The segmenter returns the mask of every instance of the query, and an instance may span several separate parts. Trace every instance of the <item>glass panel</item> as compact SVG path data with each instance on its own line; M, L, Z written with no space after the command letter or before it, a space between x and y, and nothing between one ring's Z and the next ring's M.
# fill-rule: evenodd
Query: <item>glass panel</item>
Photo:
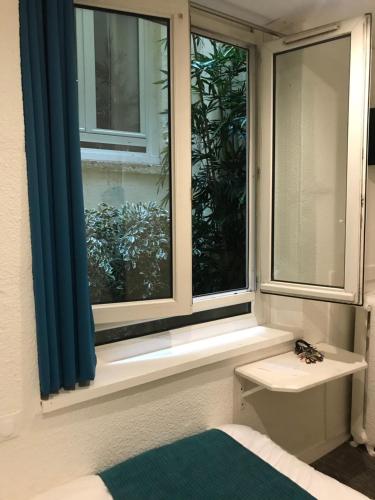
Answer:
M145 50L149 55L148 66L144 81L145 97L148 103L146 117L150 132L149 140L152 145L152 155L139 147L123 148L108 144L104 150L102 144L90 143L91 151L89 157L82 154L82 164L91 298L93 304L167 298L172 297L172 258L169 132L169 32L168 21L144 19L111 13L112 25L116 25L121 43L121 50L116 50L116 66L123 82L131 81L138 72L138 57L129 58L128 54L138 46L138 26L141 22L147 42ZM132 107L129 86L121 86L121 102L119 106L112 97L103 102L102 107L111 127ZM92 71L85 74L85 84L94 83L87 81L88 75L96 74ZM107 63L102 53L99 58ZM108 14L94 12L102 17ZM83 140L80 147L88 146ZM90 48L96 52L96 44ZM96 62L99 57L89 59Z
M94 18L95 68L96 87L96 110L97 128L121 131L140 132L140 99L139 76L139 22L137 17L122 15L100 11L94 11Z
M199 35L193 34L192 39L192 175L193 197L192 201L193 247L193 296L216 293L247 288L247 135L248 51L236 46Z
M274 112L274 185L273 228L273 280L328 286L344 287L346 212L347 162L350 52L350 36L275 55L274 64L275 79Z

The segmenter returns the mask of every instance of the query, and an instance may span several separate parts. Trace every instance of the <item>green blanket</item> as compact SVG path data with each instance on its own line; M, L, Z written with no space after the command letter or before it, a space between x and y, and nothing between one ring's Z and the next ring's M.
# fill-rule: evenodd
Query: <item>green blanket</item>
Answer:
M246 499L267 500L313 499L311 495L240 444L225 433L219 430L210 430L205 432L141 454L103 472L100 476L115 500L204 500L219 499L242 500Z

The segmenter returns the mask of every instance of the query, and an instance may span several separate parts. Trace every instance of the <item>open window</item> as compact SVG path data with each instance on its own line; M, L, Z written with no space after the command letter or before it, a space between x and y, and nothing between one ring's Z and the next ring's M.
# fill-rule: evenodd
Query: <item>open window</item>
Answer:
M191 219L190 59L190 27L187 0L168 1L106 0L89 0L76 3L77 48L81 149L90 287L95 325L114 324L189 314L192 309L191 252L185 252L191 245Z
M175 2L164 0L136 2L132 0L85 0L76 5L76 20L80 132L90 289L96 328L102 340L107 332L112 342L114 329L131 329L119 333L124 338L250 312L254 293L254 146L255 74L253 34L212 16L203 16L192 8L190 24L187 0Z
M260 288L262 292L299 297L358 304L362 302L365 205L365 188L367 164L367 137L371 16L366 16L308 31L264 44L261 55L260 156L261 184L260 202L261 218L261 281Z

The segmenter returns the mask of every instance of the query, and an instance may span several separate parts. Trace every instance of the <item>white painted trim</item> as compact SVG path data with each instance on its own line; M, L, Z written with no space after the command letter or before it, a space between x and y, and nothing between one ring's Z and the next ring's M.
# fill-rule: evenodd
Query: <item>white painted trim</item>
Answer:
M84 51L83 28L83 14L81 9L77 9L75 12L76 19L76 30L77 52L77 65L78 81L79 103L79 125L80 131L85 131L85 94L84 90L85 86L84 59Z
M186 11L188 4L185 0L153 0L152 2L149 0L74 0L74 3L83 6L103 8L116 11L120 11L153 17L168 18L174 15L185 17Z
M241 46L247 46L250 44L260 44L263 38L263 34L258 31L254 32L251 28L243 26L236 22L229 20L225 20L212 13L203 11L193 6L191 9L191 21L192 31L195 32L205 34L214 38Z
M332 287L328 287L311 285L301 285L297 283L286 283L271 281L268 283L261 283L261 291L267 293L285 295L293 297L300 297L330 301L335 301L349 303L354 303L355 299L355 293L346 292L342 289Z
M83 60L82 65L84 73L84 94L85 100L84 111L84 130L89 131L96 126L96 85L95 62L94 48L95 44L94 33L94 11L85 9L82 9L82 29L83 51Z
M85 161L112 163L116 163L125 170L133 165L157 167L161 168L159 156L154 156L148 153L143 153L124 151L107 150L101 149L81 148L81 160Z
M249 31L240 29L232 23L220 20L213 15L204 16L201 18L201 11L191 10L192 20L195 24L191 29L192 33L196 33L208 38L212 36L216 39L226 43L241 47L247 50L248 54L247 108L248 125L247 130L247 198L248 202L247 253L247 277L248 289L214 294L205 296L193 297L193 313L207 310L255 301L256 277L256 226L255 222L256 202L256 119L256 55L255 46L249 43L249 39L253 40L255 36L249 36ZM214 36L211 31L212 25L209 21L213 22L216 27Z
M153 61L148 56L148 52L147 48L149 47L149 39L147 31L145 28L144 20L139 19L138 24L139 64L139 96L140 118L140 133L144 136L146 145L149 137L149 129L148 120L156 120L156 110L148 111L150 105L149 101L151 97L149 90L146 86L146 82L151 81L150 71L149 69Z
M284 345L289 348L294 338L294 333L287 331L278 330L262 326L258 326L228 333L164 349L154 352L128 358L118 359L104 363L98 362L96 380L89 387L79 388L74 391L60 393L56 398L52 397L46 401L42 401L42 413L49 413L81 403L154 381L218 362L231 359L245 354L258 352Z
M369 91L369 72L371 17L365 16L341 22L334 33L318 34L308 41L301 39L293 43L285 44L283 40L272 41L264 45L261 55L261 83L259 87L262 93L260 130L261 174L261 246L262 250L261 263L261 291L265 292L291 296L357 304L361 303L363 292L363 267L365 204L365 188L367 168L367 130ZM351 35L348 149L345 258L345 279L344 288L326 287L275 281L272 280L272 166L273 94L273 55L295 48L301 48L344 35Z
M113 130L98 129L94 127L92 129L88 128L80 133L80 138L81 142L88 142L109 144L118 145L126 145L136 147L146 147L147 143L146 136L143 134L124 132Z
M250 291L244 290L236 291L223 293L204 296L194 297L193 300L193 313L204 311L216 308L223 307L251 302L255 301L255 293Z
M257 232L256 217L257 205L256 201L257 193L257 168L256 164L257 140L257 101L258 97L257 86L257 55L255 45L248 46L248 100L247 107L248 129L247 149L248 159L248 175L247 179L248 189L248 283L249 291L256 291L256 285L257 259L256 252Z

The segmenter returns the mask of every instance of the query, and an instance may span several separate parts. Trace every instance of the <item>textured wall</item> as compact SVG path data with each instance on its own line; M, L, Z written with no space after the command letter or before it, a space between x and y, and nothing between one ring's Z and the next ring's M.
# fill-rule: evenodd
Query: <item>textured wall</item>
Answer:
M2 0L0 22L0 58L3 70L0 80L0 212L1 221L0 298L0 417L15 412L20 412L19 435L11 440L0 442L0 496L2 500L24 499L37 492L85 473L93 472L144 449L211 426L233 421L234 386L233 369L236 364L247 362L248 358L214 365L109 397L48 416L41 415L37 373L26 177L23 136L22 102L20 84L17 1L13 0ZM299 452L343 434L347 429L348 397L345 384L339 384L286 399L264 393L255 398L243 420L247 423L270 432L273 438ZM352 314L351 308L290 299L268 297L265 302L271 310L270 320L275 323L303 326L309 338L316 340L337 337L339 343L350 342ZM300 430L290 441L285 431L293 420Z
M28 217L28 208L23 131L22 99L20 84L19 49L18 42L18 2L8 0L1 5L0 28L0 59L3 65L2 75L0 79L0 170L2 179L0 183L1 221L0 250L1 256L0 265L0 414L10 413L22 407L26 381L22 377L25 364L24 353L29 353L28 362L30 379L36 384L36 373L34 367L30 365L30 360L35 358L35 336L31 274L31 262Z

